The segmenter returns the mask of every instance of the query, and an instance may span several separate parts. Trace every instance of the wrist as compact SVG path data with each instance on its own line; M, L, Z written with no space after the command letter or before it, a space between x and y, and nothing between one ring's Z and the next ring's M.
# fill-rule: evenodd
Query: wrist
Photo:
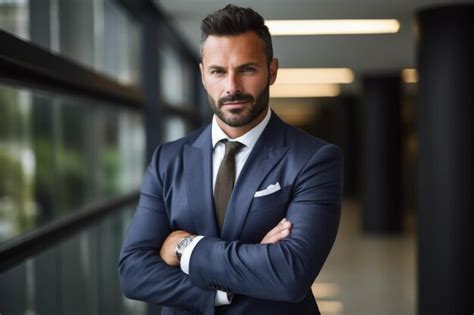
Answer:
M231 303L233 298L233 293L231 292L226 292L228 302Z
M180 261L183 253L186 247L190 245L195 237L197 236L195 235L189 235L180 239L177 244L175 250L176 257L178 258L178 261Z

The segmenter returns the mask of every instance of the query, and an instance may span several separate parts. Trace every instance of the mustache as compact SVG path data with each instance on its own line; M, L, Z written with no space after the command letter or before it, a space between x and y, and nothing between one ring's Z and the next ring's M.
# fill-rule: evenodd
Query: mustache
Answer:
M221 107L224 103L229 102L236 102L240 101L249 102L254 102L254 98L252 95L248 94L242 94L238 93L240 94L230 95L226 96L219 99L218 102L218 106Z

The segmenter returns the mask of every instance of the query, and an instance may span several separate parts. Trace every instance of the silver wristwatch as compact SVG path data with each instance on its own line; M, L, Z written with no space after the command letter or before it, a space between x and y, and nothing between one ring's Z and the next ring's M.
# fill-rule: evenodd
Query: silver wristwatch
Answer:
M184 250L192 241L196 236L197 235L190 235L185 237L184 237L179 240L176 247L175 252L178 259L180 261Z

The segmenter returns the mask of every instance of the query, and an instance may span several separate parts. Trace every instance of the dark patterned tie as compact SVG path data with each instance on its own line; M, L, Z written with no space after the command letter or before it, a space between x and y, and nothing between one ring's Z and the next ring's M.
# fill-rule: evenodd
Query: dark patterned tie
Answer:
M218 171L215 184L214 193L214 204L215 206L217 219L220 231L222 231L227 205L233 190L235 179L235 156L237 153L244 145L239 142L235 142L227 141L225 144L225 154Z

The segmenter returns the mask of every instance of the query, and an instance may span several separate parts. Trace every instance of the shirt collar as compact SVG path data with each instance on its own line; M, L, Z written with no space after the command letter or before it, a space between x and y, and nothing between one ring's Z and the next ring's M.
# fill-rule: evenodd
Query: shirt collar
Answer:
M270 120L271 112L269 105L268 108L267 113L265 117L260 123L243 135L239 137L234 139L230 139L219 126L216 119L216 115L213 116L212 125L212 145L214 149L216 145L219 141L225 139L235 141L237 141L245 145L248 149L252 149Z

